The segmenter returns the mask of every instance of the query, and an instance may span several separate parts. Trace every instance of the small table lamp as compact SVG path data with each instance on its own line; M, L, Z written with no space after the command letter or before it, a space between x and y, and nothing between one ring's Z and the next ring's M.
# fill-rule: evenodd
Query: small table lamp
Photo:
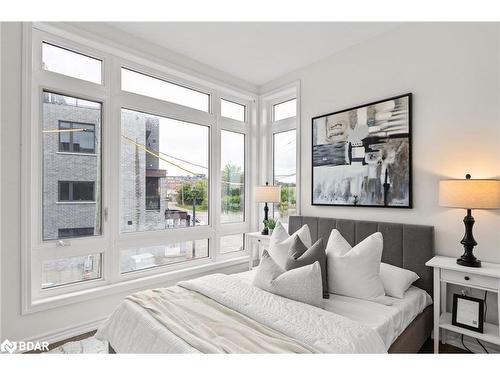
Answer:
M465 216L463 221L465 225L465 234L461 242L464 246L464 253L457 261L458 264L470 267L481 267L481 262L473 254L473 248L477 243L474 238L472 231L475 220L471 214L471 209L494 209L500 207L500 180L472 179L468 173L465 180L446 180L440 181L439 188L439 202L440 206L457 208L463 208L467 210L467 216Z
M267 203L277 203L281 201L281 188L278 186L269 186L267 181L265 186L256 186L256 201L259 203L265 203L264 210L264 222L268 220L268 213L269 209ZM265 226L261 234L268 235L269 233L267 226Z

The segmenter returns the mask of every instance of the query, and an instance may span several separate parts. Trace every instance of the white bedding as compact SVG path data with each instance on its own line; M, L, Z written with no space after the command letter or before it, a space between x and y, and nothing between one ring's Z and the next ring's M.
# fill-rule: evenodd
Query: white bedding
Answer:
M126 353L197 353L195 349L170 332L144 309L130 301L124 301L115 311L112 317L98 330L96 337L102 340L109 341L117 352ZM325 301L325 310L338 314L369 327L378 333L381 345L388 349L394 340L401 334L411 321L431 303L431 299L426 292L412 286L402 300L393 299L395 304L390 306L337 295L330 295L330 299ZM254 270L233 275L238 279L247 283L251 282ZM367 347L358 349L375 352L380 350L372 337L367 343Z
M405 294L403 299L399 299L391 297L385 297L393 304L389 306L379 303L334 294L330 294L330 298L324 301L324 309L330 311L366 325L375 330L381 336L387 350L397 338L408 326L415 318L419 314L428 306L432 304L432 300L427 292L412 285ZM251 283L255 270L235 274L234 276L247 283Z

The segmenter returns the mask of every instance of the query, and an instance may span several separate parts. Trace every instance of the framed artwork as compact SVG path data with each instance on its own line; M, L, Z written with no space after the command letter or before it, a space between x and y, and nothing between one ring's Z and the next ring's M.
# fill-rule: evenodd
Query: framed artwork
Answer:
M411 105L412 93L399 96L312 118L312 205L412 208L412 191L411 126L412 110Z
M484 317L484 301L481 299L471 297L459 294L453 294L452 325L471 330L476 332L483 333Z

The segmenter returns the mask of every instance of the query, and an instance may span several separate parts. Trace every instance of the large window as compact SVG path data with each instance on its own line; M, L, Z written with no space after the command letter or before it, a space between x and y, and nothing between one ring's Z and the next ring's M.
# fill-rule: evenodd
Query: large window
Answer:
M245 209L245 138L244 134L223 130L221 131L221 190L222 194L221 199L221 223L239 222L244 221Z
M59 238L59 229L64 228L90 227L94 229L89 235L99 235L101 231L101 211L100 192L101 168L100 145L101 103L49 92L43 92L42 114L43 136L42 142L43 170L42 186L43 190L43 219L42 223L44 240L53 240ZM60 153L61 145L68 151L73 153ZM83 149L86 153L88 150L91 154L79 154ZM79 206L71 203L73 202L80 202ZM65 238L71 237L67 234Z
M37 23L30 38L32 54L26 56L26 64L32 64L33 71L27 82L24 99L31 112L23 126L23 147L25 166L23 177L25 208L23 212L25 246L22 257L31 265L23 268L23 279L28 295L23 298L23 312L50 308L55 300L63 304L138 287L173 279L182 273L193 277L202 272L216 271L219 267L246 262L242 234L251 231L251 212L248 200L249 185L256 182L249 179L248 163L257 157L246 153L253 148L247 144L253 137L256 96L184 72L176 72L175 66L163 65L96 42L85 44L66 33L52 34L55 25L45 28L44 23Z
M209 128L204 126L145 113L122 109L121 193L122 211L121 232L132 232L195 226L209 225ZM154 184L148 175L156 174L156 181ZM153 204L155 213L150 211Z
M273 155L274 185L281 186L281 202L275 205L275 215L279 217L282 221L287 222L290 215L296 214L296 155L297 151L296 142L296 129L273 134Z

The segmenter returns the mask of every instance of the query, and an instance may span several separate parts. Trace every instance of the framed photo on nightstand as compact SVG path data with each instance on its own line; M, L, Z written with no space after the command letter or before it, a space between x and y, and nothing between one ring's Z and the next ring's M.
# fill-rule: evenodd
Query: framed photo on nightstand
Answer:
M459 327L471 330L476 332L483 333L484 301L480 299L459 294L454 294L453 299L452 324Z

